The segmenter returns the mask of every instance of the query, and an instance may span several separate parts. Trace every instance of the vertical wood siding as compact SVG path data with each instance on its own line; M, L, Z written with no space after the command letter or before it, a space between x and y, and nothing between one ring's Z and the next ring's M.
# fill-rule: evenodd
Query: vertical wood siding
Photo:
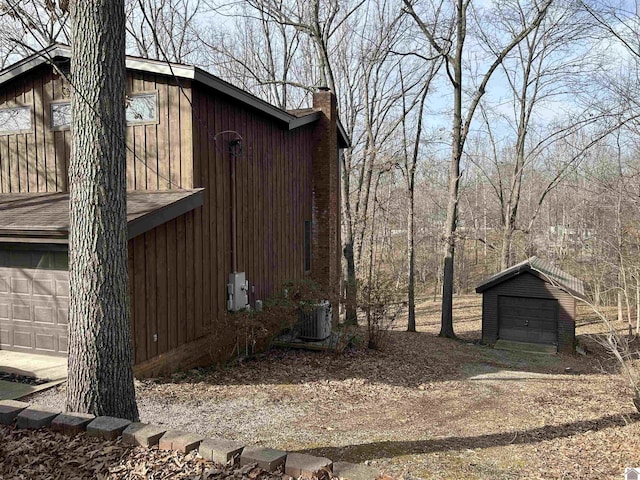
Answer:
M32 107L32 132L7 135L0 135L0 193L35 192L63 192L68 190L68 164L70 153L70 130L51 130L50 108L52 102L69 99L70 87L63 77L53 72L51 67L43 66L2 86L0 90L0 108L22 105ZM129 72L127 78L127 92L132 93L158 91L158 122L144 125L132 125L127 127L127 189L132 190L158 190L180 188L193 188L192 117L190 113L191 84L186 80L179 85L174 81L158 75Z
M305 127L289 132L271 120L208 90L193 88L194 187L205 187L205 203L202 210L200 228L203 241L195 244L195 255L203 261L202 282L195 288L195 300L202 299L202 313L199 306L195 316L203 316L202 332L215 331L215 323L226 311L226 286L231 268L231 189L230 162L235 161L236 173L237 210L236 216L238 272L246 272L250 287L250 302L253 306L256 299L265 300L279 291L285 282L304 278L304 222L311 219L311 168L313 127ZM242 138L242 147L236 149L237 156L232 155L229 142Z
M304 278L304 222L311 219L312 126L290 132L264 117L211 92L195 90L193 94L193 163L189 170L193 175L193 187L204 187L204 206L129 241L131 292L135 362L139 364L189 343L208 334L215 334L226 313L226 286L231 268L231 188L230 161L236 161L238 271L245 271L250 285L250 301L253 306L256 299L265 300L279 291L285 282ZM229 142L242 137L242 146L232 160Z
M226 313L226 286L231 268L231 188L237 190L237 251L238 271L245 271L250 285L250 303L254 306L257 299L266 300L280 290L285 282L304 278L304 222L311 220L313 125L289 131L273 120L203 87L192 88L189 81L179 85L171 79L157 75L129 72L127 79L127 93L158 91L158 122L127 127L127 187L131 190L148 190L204 187L204 205L129 241L128 267L135 363L139 364L215 332ZM31 133L0 136L0 192L47 192L66 191L70 138L69 130L51 131L50 102L68 99L69 87L50 67L41 67L4 86L0 91L0 107L15 104L32 105L35 117L34 128ZM240 138L243 143L233 156L229 142ZM230 164L233 160L236 168L236 182L231 186Z
M32 115L32 132L0 135L0 193L21 192L44 192L67 191L67 171L70 139L68 131L52 131L48 126L50 122L50 105L52 101L68 98L69 91L60 76L53 74L51 68L43 67L4 85L0 90L0 108L19 106L30 106Z
M558 288L529 273L524 272L483 292L482 321L482 337L483 343L494 345L498 338L499 317L498 312L498 295L534 298L553 299L558 300L558 351L573 352L575 336L575 300L569 294Z
M195 247L196 216L201 215L202 207L168 222L130 240L128 244L128 263L129 287L132 317L132 335L134 347L134 359L136 364L176 348L198 338L198 334L192 327L203 320L196 318L197 308L194 308L193 283L186 280L196 278L196 271L203 268L196 262Z

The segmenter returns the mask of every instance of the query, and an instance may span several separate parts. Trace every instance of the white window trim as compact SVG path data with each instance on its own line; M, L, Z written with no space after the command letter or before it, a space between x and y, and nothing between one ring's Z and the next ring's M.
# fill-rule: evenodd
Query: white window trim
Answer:
M61 131L70 130L70 123L66 125L57 126L53 126L52 122L53 120L53 108L55 105L66 104L70 104L71 103L70 99L63 99L59 100L54 100L49 103L49 131Z
M25 109L29 109L30 119L30 127L27 129L13 130L9 130L3 129L5 125L0 125L0 135L5 136L22 134L33 133L34 124L33 111L33 105L17 104L2 107L0 107L0 111L6 110Z
M154 125L159 124L159 94L158 90L152 90L148 91L144 91L134 92L127 93L126 98L129 99L133 97L142 96L155 96L155 118L153 119L132 121L127 121L127 126Z

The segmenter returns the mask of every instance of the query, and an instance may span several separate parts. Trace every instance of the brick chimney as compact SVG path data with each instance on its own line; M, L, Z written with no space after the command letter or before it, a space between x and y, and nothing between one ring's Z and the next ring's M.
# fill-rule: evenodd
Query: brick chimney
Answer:
M334 311L333 320L335 324L338 318L341 268L341 233L340 214L341 210L340 193L340 167L338 154L337 115L336 98L332 91L325 87L313 93L313 108L322 114L315 127L313 156L312 209L311 277L327 292Z

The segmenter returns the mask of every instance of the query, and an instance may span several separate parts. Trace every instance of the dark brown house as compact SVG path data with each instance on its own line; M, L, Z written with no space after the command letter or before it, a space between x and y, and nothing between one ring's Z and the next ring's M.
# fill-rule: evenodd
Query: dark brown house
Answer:
M329 90L315 92L311 110L285 112L195 67L127 57L127 167L129 238L129 277L135 362L138 373L154 373L228 358L241 340L225 321L227 311L246 308L279 292L284 283L310 277L326 287L336 302L340 277L340 199L338 151L349 143L337 117L335 97ZM70 138L70 89L68 78L70 51L66 46L53 46L0 72L0 348L63 356L67 351L68 261L68 169Z
M556 346L558 351L573 352L575 339L576 297L584 299L584 290L582 282L552 265L534 256L491 277L476 287L476 292L483 294L482 322L482 342L493 346L500 339L508 341L532 343Z

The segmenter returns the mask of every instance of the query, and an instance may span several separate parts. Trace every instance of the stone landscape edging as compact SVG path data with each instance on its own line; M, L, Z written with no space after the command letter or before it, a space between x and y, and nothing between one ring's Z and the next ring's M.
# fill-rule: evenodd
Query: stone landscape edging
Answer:
M57 411L30 407L28 403L12 400L0 400L0 424L25 429L48 428L66 435L76 435L85 431L90 436L106 440L115 440L121 437L124 443L134 446L141 446L146 448L157 447L163 450L173 450L185 453L196 450L201 457L223 465L239 462L240 466L254 464L266 471L273 472L282 466L284 473L295 478L310 478L322 471L327 470L342 480L374 480L379 476L379 472L371 467L343 462L333 462L329 458L254 446L250 446L220 438L208 438L188 432L167 429L160 426L113 417L103 416L97 417L87 414Z

